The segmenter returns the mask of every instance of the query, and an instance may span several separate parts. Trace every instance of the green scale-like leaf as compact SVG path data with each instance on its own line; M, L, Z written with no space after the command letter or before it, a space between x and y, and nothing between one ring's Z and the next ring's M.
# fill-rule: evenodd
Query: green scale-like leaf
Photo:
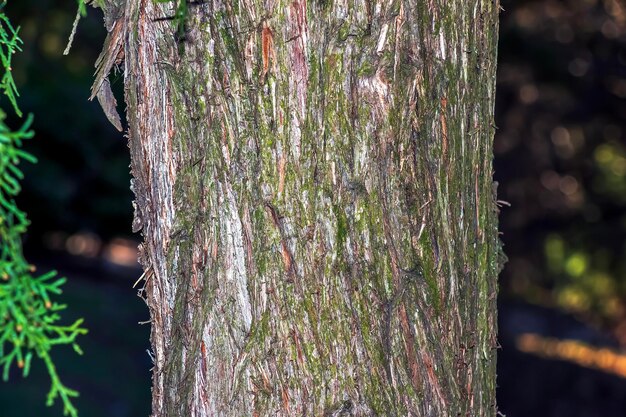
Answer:
M23 255L21 235L25 232L28 225L27 217L16 205L14 199L21 190L19 181L24 177L17 165L22 161L37 162L34 157L21 149L23 141L33 137L33 132L30 128L33 118L29 115L18 130L12 132L5 122L6 114L0 109L0 364L3 380L8 380L10 368L14 365L22 369L23 376L27 376L30 370L32 359L35 354L45 365L51 378L51 386L46 403L51 406L57 397L61 398L64 409L64 415L77 416L78 412L70 400L79 393L62 384L50 355L52 346L62 344L71 345L78 354L82 353L75 341L76 337L87 332L82 326L82 318L70 325L58 325L59 313L66 307L52 301L49 295L58 295L65 280L52 271L39 276L33 275L35 268L27 263ZM8 99L17 115L22 116L16 101L18 95L11 71L11 59L14 53L20 50L21 41L18 35L19 28L14 28L2 9L6 2L1 2L0 7L0 72L0 90ZM82 13L85 5L79 2Z

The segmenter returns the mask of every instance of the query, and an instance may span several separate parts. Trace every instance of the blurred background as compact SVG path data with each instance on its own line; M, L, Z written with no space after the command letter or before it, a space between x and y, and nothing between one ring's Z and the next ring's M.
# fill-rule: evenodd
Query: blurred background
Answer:
M500 184L502 238L509 261L500 277L500 349L498 361L498 404L507 417L626 416L626 92L626 3L614 0L502 1L496 117L495 178ZM131 287L141 272L135 260L137 237L132 235L127 141L110 125L96 103L87 101L95 62L105 34L99 13L91 8L89 17L82 20L70 56L62 56L76 11L74 0L24 0L8 2L7 13L20 27L25 50L15 58L13 68L23 111L34 113L36 137L25 148L39 158L38 165L24 166L26 176L19 204L32 221L25 244L26 256L42 270L54 268L69 278L63 298L68 305L65 322L84 316L91 333L78 339L86 353L79 357L70 349L52 352L65 383L82 391L77 403L82 417L148 416L150 412L149 327L137 323L148 320L148 310ZM43 367L34 362L31 376L25 380L16 374L0 390L3 417L61 416L61 407L45 408L48 379ZM114 77L112 83L121 98L122 79ZM21 123L15 118L9 125L16 127Z

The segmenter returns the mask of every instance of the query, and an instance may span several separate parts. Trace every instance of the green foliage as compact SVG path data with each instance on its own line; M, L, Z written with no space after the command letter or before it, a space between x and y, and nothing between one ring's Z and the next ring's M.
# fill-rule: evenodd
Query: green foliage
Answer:
M620 296L620 286L618 277L613 276L614 273L607 262L607 252L600 249L593 252L579 243L568 242L563 236L554 233L547 236L544 247L544 251L549 271L552 276L556 277L553 290L556 303L559 307L571 312L582 313L593 311L596 318L604 321L619 320L623 313L623 302Z
M157 3L172 3L174 7L174 15L168 18L172 20L175 28L176 28L176 33L179 40L182 40L184 36L185 30L186 19L188 14L188 8L189 4L188 0L153 0Z
M51 406L59 396L64 404L64 415L77 416L77 411L70 400L79 394L62 384L50 355L51 348L56 345L71 345L78 354L82 353L75 341L76 337L87 332L82 326L82 319L68 326L58 325L59 312L66 307L51 300L51 296L60 294L65 278L58 278L55 271L38 276L34 275L35 267L27 263L22 253L21 236L26 230L28 223L26 216L16 205L14 199L21 189L19 182L24 177L18 166L21 161L36 162L35 158L21 149L23 141L33 137L33 132L30 128L32 117L28 117L19 130L11 131L5 123L6 114L0 110L0 319L0 365L4 381L8 380L10 368L15 364L21 369L24 376L28 375L34 354L43 361L52 380L46 403ZM18 29L14 29L0 7L0 58L4 72L0 86L18 115L22 115L16 104L17 93L11 72L11 57L19 48Z
M80 16L85 17L87 13L86 6L87 2L88 4L90 0L77 0L78 6L78 11L80 15Z
M181 40L184 38L186 21L188 13L189 4L193 4L193 2L186 0L152 0L156 3L170 3L173 5L174 15L163 18L172 21L175 28L176 34L178 39ZM97 7L105 9L106 0L77 0L78 6L78 14L83 17L87 15L86 4L91 3Z
M0 90L7 96L13 107L15 112L20 116L22 115L16 103L17 91L11 72L11 59L14 52L20 50L20 46L21 41L18 36L18 32L19 28L14 28L6 16L1 10L7 2L5 1L0 4L0 59L2 66L5 70L0 82Z

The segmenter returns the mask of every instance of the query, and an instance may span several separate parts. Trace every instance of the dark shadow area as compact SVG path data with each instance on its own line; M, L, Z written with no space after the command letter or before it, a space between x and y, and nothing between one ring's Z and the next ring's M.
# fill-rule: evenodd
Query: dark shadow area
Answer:
M500 329L499 339L502 346L498 359L498 405L502 413L509 417L558 417L623 416L626 409L626 379L622 376L584 366L573 362L571 357L561 360L543 357L535 353L520 352L519 345L520 336L527 334L536 334L544 338L572 341L581 341L590 346L617 348L616 342L606 333L589 327L569 315L556 310L526 303L521 301L506 300L501 302L499 323ZM586 365L592 365L591 357Z
M101 270L73 266L66 261L59 265L59 258L54 257L49 259L62 274L70 278L64 288L64 294L59 298L69 306L62 316L69 322L83 316L90 332L80 338L80 344L85 354L79 356L69 347L61 347L53 350L53 357L65 384L80 391L80 396L75 402L81 416L98 417L117 417L148 416L150 412L150 370L152 363L147 351L149 347L149 324L139 325L138 321L148 321L148 312L143 301L137 297L131 288L134 277L138 276L137 270L118 271L113 279L101 277ZM9 383L4 383L0 390L0 399L3 417L33 416L62 416L62 410L59 402L52 408L45 407L45 399L50 386L49 377L41 361L35 360L29 378L22 378L18 372L13 372Z
M626 358L622 357L626 341L626 245L626 141L626 4L611 0L557 1L504 1L502 5L496 114L495 179L500 182L499 198L504 201L501 214L502 238L509 261L501 276L500 309L500 339L502 346L498 361L498 400L501 411L509 417L623 416L626 409Z

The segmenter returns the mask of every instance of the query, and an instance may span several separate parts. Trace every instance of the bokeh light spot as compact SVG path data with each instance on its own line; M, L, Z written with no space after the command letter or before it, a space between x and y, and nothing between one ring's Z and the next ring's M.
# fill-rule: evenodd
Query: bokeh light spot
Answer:
M588 262L586 255L582 253L578 252L569 256L565 263L565 269L568 274L574 277L579 277L585 272L587 268Z

